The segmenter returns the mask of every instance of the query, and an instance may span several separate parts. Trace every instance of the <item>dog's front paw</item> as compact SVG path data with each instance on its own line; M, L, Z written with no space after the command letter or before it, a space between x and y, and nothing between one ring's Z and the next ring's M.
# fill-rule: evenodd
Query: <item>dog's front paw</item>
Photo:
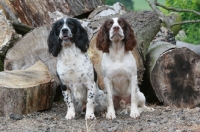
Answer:
M91 114L86 114L85 118L87 121L87 119L91 120L96 119L95 115L93 113Z
M151 107L147 107L148 109L148 111L153 112L155 109Z
M154 110L154 108L145 106L142 108L146 111L153 112Z
M114 112L107 112L106 117L107 119L111 119L111 120L116 118L116 116Z
M74 111L70 111L66 113L68 114L64 117L68 120L70 120L74 118L75 116L75 112Z
M135 111L131 111L130 116L132 118L136 118L140 116L140 112L139 114L138 110L133 110Z

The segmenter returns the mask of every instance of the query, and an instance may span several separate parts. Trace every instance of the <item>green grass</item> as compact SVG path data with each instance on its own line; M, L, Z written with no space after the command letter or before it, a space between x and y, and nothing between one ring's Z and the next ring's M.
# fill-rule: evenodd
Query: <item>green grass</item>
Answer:
M150 6L149 6L147 1L145 0L134 0L134 9L135 11L146 10L151 10ZM164 5L165 5L165 0L157 0L158 2Z

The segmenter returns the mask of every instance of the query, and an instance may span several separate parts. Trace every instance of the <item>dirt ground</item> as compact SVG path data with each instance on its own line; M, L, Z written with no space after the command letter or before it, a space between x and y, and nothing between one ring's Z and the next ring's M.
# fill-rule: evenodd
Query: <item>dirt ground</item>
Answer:
M106 120L105 118L98 116L96 120L88 121L84 121L84 115L76 116L76 118L72 120L68 121L64 118L66 113L66 105L62 102L57 103L56 101L53 105L52 109L45 111L41 112L37 112L23 116L12 115L12 116L6 118L0 117L0 132L88 132L146 132L200 132L200 108L188 109L172 109L169 107L154 105L150 106L155 108L155 112L142 112L140 118L136 119L129 118L129 115L117 115L117 119L113 120Z

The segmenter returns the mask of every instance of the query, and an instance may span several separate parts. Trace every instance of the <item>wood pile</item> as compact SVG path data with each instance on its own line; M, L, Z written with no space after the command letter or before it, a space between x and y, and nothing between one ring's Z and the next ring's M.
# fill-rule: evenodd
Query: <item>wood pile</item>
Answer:
M150 44L154 38L159 38L156 35L160 29L161 23L158 15L152 11L143 11L137 12L127 11L123 5L119 3L116 3L112 6L103 5L103 0L98 0L74 1L72 0L59 2L54 0L52 1L45 1L3 0L0 3L0 60L0 101L1 106L0 111L0 115L8 115L13 113L20 114L26 114L30 112L47 109L50 109L57 87L60 85L56 75L56 58L52 56L48 53L47 38L54 22L63 17L73 17L77 18L88 33L90 42L90 46L88 53L93 63L98 75L99 86L104 90L104 84L100 65L102 57L102 52L96 49L96 35L100 27L106 19L113 17L123 17L129 22L133 29L137 40L137 45L132 52L136 60L138 71L138 81L141 86L145 83L144 71L148 72L147 79L150 83L148 87L141 89L144 91L153 90L153 93L146 93L149 94L153 94L162 102L167 105L178 107L194 107L200 104L199 99L199 88L198 84L200 84L199 75L199 56L194 53L190 50L186 48L179 48L171 42L159 40L154 44L150 45ZM11 101L12 104L4 103ZM17 99L14 102L13 98ZM17 107L15 112L14 107ZM25 84L22 86L19 84ZM42 100L42 102L37 101Z

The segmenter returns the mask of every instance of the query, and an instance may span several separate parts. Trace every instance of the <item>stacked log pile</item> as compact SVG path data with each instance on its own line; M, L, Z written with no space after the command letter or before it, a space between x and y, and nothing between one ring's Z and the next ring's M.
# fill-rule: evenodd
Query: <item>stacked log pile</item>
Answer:
M20 95L21 99L17 98L17 99L22 101L28 96L25 91L30 89L30 95L34 93L39 94L35 100L26 100L35 103L34 108L30 106L25 107L21 101L24 109L18 108L17 114L24 114L35 111L50 108L55 90L59 84L56 74L56 58L52 56L48 53L47 40L52 24L57 20L65 16L78 18L83 26L88 32L90 41L90 46L88 53L98 74L98 78L99 84L102 89L104 88L100 64L101 62L102 52L96 49L96 34L105 20L112 17L123 17L129 22L133 29L137 40L137 45L132 52L136 60L138 71L138 80L139 84L143 84L144 72L146 67L148 74L148 78L155 93L157 98L162 102L167 105L179 107L193 107L199 105L198 97L200 96L198 84L200 83L199 77L199 56L185 48L178 48L174 45L159 40L160 42L153 44L149 47L150 43L156 35L160 28L161 22L158 15L151 11L132 12L126 10L121 4L117 3L112 6L107 6L103 5L103 0L95 0L77 1L69 0L68 2L46 1L31 1L18 0L14 1L10 0L4 0L0 2L3 11L10 20L13 26L18 26L21 24L22 29L27 28L26 32L33 30L28 33L19 41L14 43L4 53L4 57L1 57L0 68L5 69L0 74L0 91L8 91L6 96L0 96L1 99L8 101L11 96L15 97L11 91L16 91L17 95ZM29 70L33 73L31 78L36 81L38 76L38 71L45 71L45 74L49 72L48 79L45 75L40 79L45 83L26 84L26 87L21 87L18 85L23 83L20 76L9 76L10 80L15 79L19 79L21 83L14 83L13 86L7 85L9 83L2 83L7 80L6 75L16 74L16 75L20 74L24 75L31 72ZM3 44L11 42L14 31L11 25L11 32L6 35L4 30L0 30L0 34L4 34L3 39L9 41L4 41ZM0 102L0 104L4 106L5 110L0 109L0 113L3 115L7 115L13 112L15 113L10 106ZM37 99L41 98L39 95L46 90L44 99L46 103L48 98L50 100L46 105L42 104L37 105ZM45 66L39 66L36 70L29 68L39 61ZM2 49L0 44L0 55L3 48ZM8 113L4 112L8 109L10 110ZM9 18L8 14L13 14ZM5 19L0 18L0 22ZM145 89L150 89L150 86Z
M109 8L104 6L98 8L90 15L91 19L81 20L83 27L85 27L88 32L89 36L91 40L90 44L90 48L88 52L98 74L99 79L99 83L102 88L104 88L102 75L101 72L100 65L102 53L96 49L96 45L95 41L96 35L101 25L104 21L110 17L115 17L119 16L123 17L129 21L133 28L135 32L136 38L138 44L136 48L132 51L137 61L138 71L138 79L141 84L145 68L144 67L145 54L147 51L147 47L158 31L160 26L160 22L158 16L154 13L150 11L138 12L139 13L133 12L128 12L124 9L122 5L118 4L114 6ZM26 35L8 51L4 63L4 70L17 70L24 69L32 65L39 60L43 62L49 69L52 76L56 80L58 80L55 69L56 69L56 58L52 57L48 52L47 45L46 41L50 31L51 26L43 26L37 28L31 32ZM110 16L98 16L107 10L106 9L113 10L113 14L110 14ZM116 6L121 11L115 11ZM94 13L99 12L96 14Z

